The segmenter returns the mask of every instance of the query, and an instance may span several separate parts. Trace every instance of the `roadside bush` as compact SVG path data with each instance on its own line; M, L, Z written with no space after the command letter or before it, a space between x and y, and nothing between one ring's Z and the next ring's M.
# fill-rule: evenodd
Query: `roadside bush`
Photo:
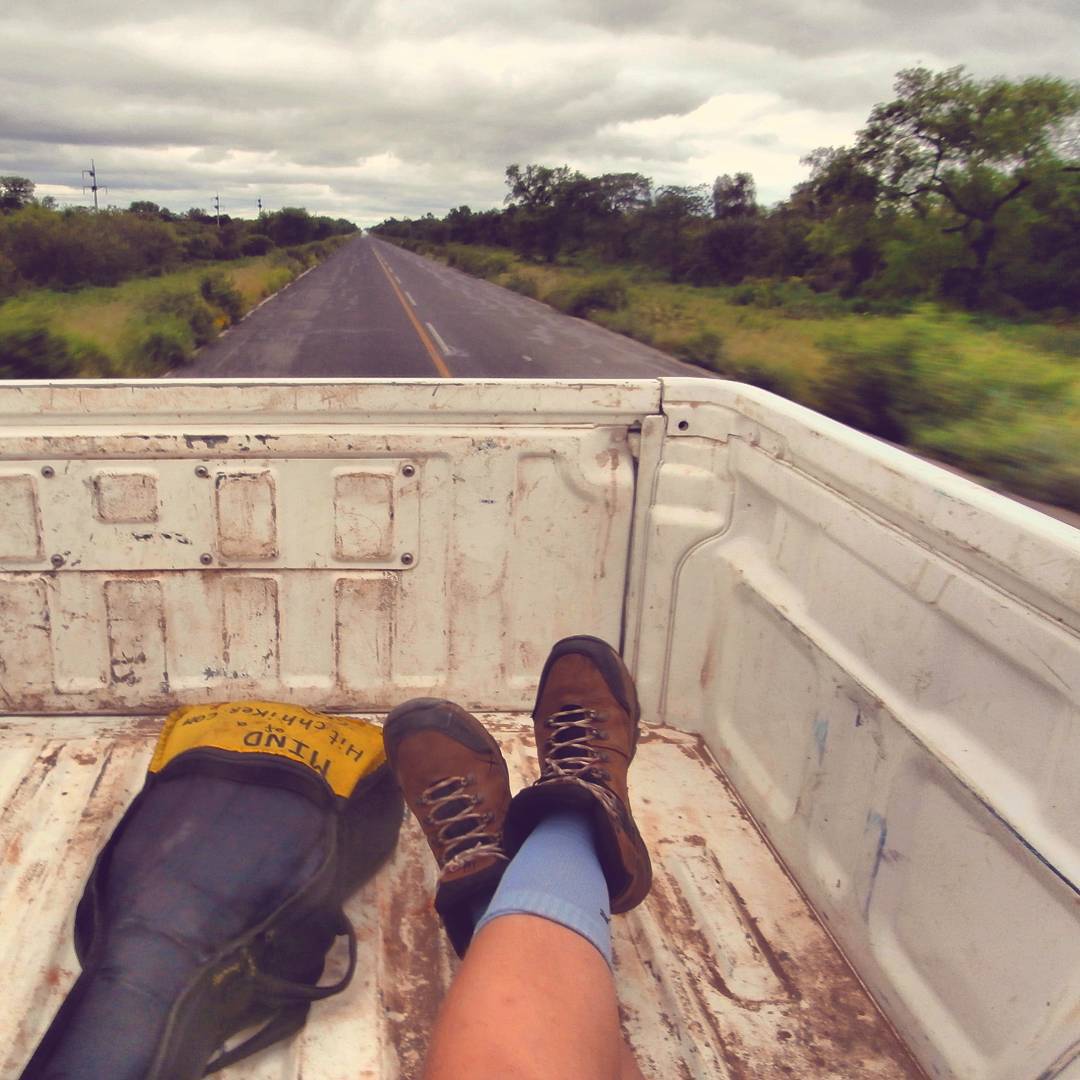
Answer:
M205 231L201 231L185 238L182 249L184 260L193 262L206 261L213 261L221 255L221 246L217 236Z
M108 358L97 349L50 332L41 326L26 326L0 331L0 379L51 379L106 374L111 370Z
M244 305L243 296L222 272L213 272L203 276L199 286L202 296L207 302L221 310L228 318L231 323L238 321L244 313Z
M727 290L727 298L730 303L742 306L754 306L771 310L789 318L821 318L845 313L851 309L851 304L835 293L827 292L816 292L800 279L794 278L786 280L766 279L749 279Z
M535 299L539 296L539 289L536 279L524 272L518 271L511 274L509 278L503 283L505 287L522 295Z
M723 339L719 334L703 327L689 337L675 344L673 350L676 355L691 362L717 370L716 365L721 360L723 353Z
M920 341L917 335L905 333L894 338L869 344L838 336L829 337L823 343L828 358L818 392L822 409L829 416L864 431L895 442L906 442L910 436L912 418L925 409L916 361Z
M293 246L284 249L284 253L291 259L300 266L301 272L314 266L317 260L312 252L306 246Z
M462 245L453 244L445 246L446 256L449 265L477 277L490 278L511 270L514 264L513 255L508 252L495 251L475 248Z
M174 366L189 361L194 350L195 342L190 326L177 317L172 317L156 325L135 342L131 350L132 359L162 366Z
M626 306L628 296L626 286L622 278L616 275L607 275L568 281L557 286L547 297L547 302L561 311L572 316L584 317L590 310L598 309L617 310Z
M1010 426L1007 421L996 423L983 418L963 421L920 433L914 444L944 461L995 480L1009 490L1080 512L1080 418L1074 413L1071 423L1060 415L1024 417Z
M205 345L216 336L215 319L214 311L200 294L183 289L170 291L157 299L150 309L152 313L175 316L184 321L190 328L195 346Z
M245 256L260 256L269 253L275 246L273 240L268 236L261 234L254 234L247 237L244 241L242 247L242 254Z
M17 293L22 283L17 266L4 253L0 251L0 298Z

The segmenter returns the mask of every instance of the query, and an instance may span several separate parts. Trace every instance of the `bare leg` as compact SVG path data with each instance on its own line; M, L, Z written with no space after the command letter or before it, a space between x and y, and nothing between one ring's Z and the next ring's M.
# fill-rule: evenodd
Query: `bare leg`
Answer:
M424 1080L624 1080L642 1077L621 1035L614 983L609 967L595 947L579 935L551 921L532 915L506 915L491 922L476 935L444 1002L434 1030Z

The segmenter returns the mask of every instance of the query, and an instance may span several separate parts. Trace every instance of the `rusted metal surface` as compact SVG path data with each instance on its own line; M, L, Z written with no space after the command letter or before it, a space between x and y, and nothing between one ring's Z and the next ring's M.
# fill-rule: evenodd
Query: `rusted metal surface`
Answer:
M105 380L10 383L0 389L0 428L46 427L75 436L79 427L122 426L127 432L158 432L175 423L208 449L221 432L235 433L242 425L256 438L267 414L287 413L299 423L360 423L382 428L388 421L414 423L435 420L441 424L518 423L626 423L659 409L660 380L400 379L207 379L126 382ZM139 434L132 437L152 440L154 435Z
M11 466L1 459L14 449L0 430L0 569L12 572L182 571L206 565L235 568L320 569L402 569L401 555L418 553L422 478L414 461L389 453L390 440L355 437L346 447L313 434L306 439L306 450L288 458L243 456L231 438L223 435L215 445L220 455L187 458L184 435L159 436L160 457L147 457L145 449L127 453L115 437L100 438L83 447L88 457L63 460L49 453L48 439L37 440L35 461ZM423 441L405 439L398 444L407 452ZM434 452L429 443L421 458Z
M52 435L22 436L0 428L0 547L0 707L10 712L139 712L250 694L302 699L314 707L387 709L408 696L438 694L481 708L515 708L526 704L551 641L584 630L618 641L634 488L634 466L626 426L422 427L328 433L267 417L261 435L159 433L152 437L161 457L150 457L144 440L116 433L80 436L79 459L50 455ZM32 451L33 464L9 459Z
M904 1078L921 1076L745 813L698 739L663 727L646 732L630 777L636 815L653 855L655 888L643 907L613 922L616 969L624 1029L647 1077L752 1080L768 1078ZM0 1017L0 1074L14 1076L30 1053L78 971L70 939L73 910L90 864L141 781L158 724L156 719L69 718L0 720L0 847L6 862L0 885L0 958L8 975L8 1008ZM434 1017L456 965L431 907L435 869L422 835L410 818L393 859L347 906L361 945L357 976L345 994L315 1005L302 1035L222 1074L232 1080L410 1078L418 1076ZM535 755L526 717L499 715L484 717L504 748L516 788L535 776Z

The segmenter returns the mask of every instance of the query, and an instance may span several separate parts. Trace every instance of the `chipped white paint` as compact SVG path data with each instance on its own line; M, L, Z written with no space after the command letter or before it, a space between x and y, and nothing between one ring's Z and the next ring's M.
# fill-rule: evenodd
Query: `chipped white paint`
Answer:
M182 702L260 695L350 711L383 711L411 694L447 695L475 709L527 709L550 642L571 631L623 640L649 719L668 724L645 741L633 784L659 875L648 905L619 924L616 952L628 1030L652 1076L756 1076L903 1076L908 1068L888 1040L865 1043L872 1015L815 923L691 734L698 734L929 1075L979 1080L1074 1076L1080 1065L1080 841L1080 532L766 393L716 379L632 382L470 381L65 383L0 386L0 711L39 715L0 724L0 793L9 861L0 942L28 1009L7 1043L23 1054L73 973L64 922L93 852L137 784L153 728L140 718ZM422 901L431 876L414 829L389 869L352 910L373 957L347 995L319 1007L300 1041L233 1071L234 1076L413 1076L450 962ZM497 722L520 775L527 758L517 719ZM51 921L25 960L27 919ZM85 778L90 760L108 763L98 783Z
M615 960L627 1033L647 1077L691 1076L712 1080L781 1075L892 1080L919 1074L730 792L697 738L663 728L646 732L631 776L638 820L653 854L656 887L642 908L613 922ZM0 883L0 903L8 915L0 926L0 960L8 973L7 998L21 1005L0 1015L0 1075L17 1075L78 971L71 941L70 915L94 856L139 785L155 738L157 719L85 718L10 721L0 732L0 794L7 861ZM356 977L344 994L314 1006L302 1035L222 1073L227 1080L360 1077L415 1079L439 1001L455 966L430 904L435 866L417 825L410 818L391 862L347 906L361 949ZM487 715L481 717L503 744L515 790L537 774L527 716Z
M1080 532L762 391L729 383L667 380L661 421L643 428L627 645L647 709L677 727L702 733L723 768L872 991L932 1075L997 1080L1058 1076L1080 1050Z

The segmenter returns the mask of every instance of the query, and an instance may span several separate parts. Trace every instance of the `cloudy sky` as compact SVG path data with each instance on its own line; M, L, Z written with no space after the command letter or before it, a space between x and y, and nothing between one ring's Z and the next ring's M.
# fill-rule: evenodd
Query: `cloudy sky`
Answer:
M210 206L217 192L225 212L252 217L259 196L268 210L291 204L372 224L390 215L440 214L465 202L478 209L502 202L504 166L512 162L568 163L587 173L638 170L661 184L708 183L721 172L751 171L763 202L779 200L806 174L798 159L817 146L849 143L874 103L889 98L895 71L919 63L936 69L963 63L977 76L1051 73L1076 78L1080 8L1074 0L520 0L259 0L82 0L32 0L0 12L0 173L28 176L63 203L86 203L79 176L93 158L112 205L148 198L177 210Z

